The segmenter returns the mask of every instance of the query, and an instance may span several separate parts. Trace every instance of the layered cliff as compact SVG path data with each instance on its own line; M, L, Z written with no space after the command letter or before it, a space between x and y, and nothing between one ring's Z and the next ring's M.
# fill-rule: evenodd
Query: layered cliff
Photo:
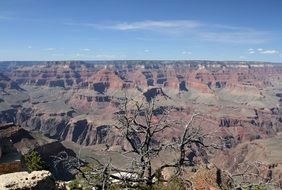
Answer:
M131 61L91 62L69 61L67 62L47 62L14 66L4 75L0 74L0 103L1 107L0 122L15 122L31 130L38 130L52 138L71 141L86 145L104 143L111 146L122 142L111 128L115 119L115 114L119 109L120 99L127 95L136 99L149 101L156 96L159 100L160 106L164 106L169 109L173 108L171 114L175 119L182 119L189 118L189 114L198 111L205 115L204 119L209 129L218 130L223 137L228 139L233 138L229 146L233 146L239 142L250 139L267 137L281 131L281 102L282 66L264 63L255 63L192 61Z

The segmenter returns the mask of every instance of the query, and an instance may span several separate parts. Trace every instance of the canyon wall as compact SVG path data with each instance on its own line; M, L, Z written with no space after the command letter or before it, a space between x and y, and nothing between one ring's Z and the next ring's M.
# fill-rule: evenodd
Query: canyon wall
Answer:
M38 130L50 138L71 141L85 145L106 144L110 146L124 142L112 126L116 123L116 114L119 110L120 100L126 95L140 101L149 101L156 96L159 100L160 106L173 110L172 117L176 120L187 120L192 112L201 112L204 117L208 130L216 130L228 140L228 147L233 146L240 141L267 137L275 134L281 130L281 104L282 66L268 63L189 61L115 61L96 63L76 61L68 62L48 62L36 64L14 65L5 73L0 75L0 122L15 122L30 130Z

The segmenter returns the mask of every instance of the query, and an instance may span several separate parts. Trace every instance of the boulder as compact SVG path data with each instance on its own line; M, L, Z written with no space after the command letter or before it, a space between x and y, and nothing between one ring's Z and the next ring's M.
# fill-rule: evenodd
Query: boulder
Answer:
M56 186L55 181L51 173L48 171L42 170L44 171L35 171L31 173L25 172L18 172L1 175L0 176L0 189L3 190L55 190Z

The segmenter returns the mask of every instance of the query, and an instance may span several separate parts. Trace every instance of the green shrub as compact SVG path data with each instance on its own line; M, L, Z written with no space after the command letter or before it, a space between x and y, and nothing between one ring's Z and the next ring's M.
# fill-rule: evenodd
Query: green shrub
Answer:
M261 185L251 185L253 186L245 187L244 190L267 190L267 188L265 186Z
M66 186L68 186L70 190L82 190L83 188L81 184L76 180L72 181Z
M33 151L23 156L23 160L24 164L30 172L32 171L36 171L46 169L44 162L41 157L36 151Z
M186 188L184 182L179 177L175 176L173 176L173 178L172 176L166 185L165 185L162 183L158 183L154 184L153 189L156 190L186 190Z

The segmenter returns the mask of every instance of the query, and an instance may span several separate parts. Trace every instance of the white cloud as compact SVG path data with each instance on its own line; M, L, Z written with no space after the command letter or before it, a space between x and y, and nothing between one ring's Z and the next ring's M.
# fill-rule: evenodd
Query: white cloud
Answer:
M242 59L246 59L246 57L245 56L241 56L238 58Z
M48 48L45 50L49 51L53 51L57 49L55 48Z
M75 26L82 26L89 27L97 29L106 29L124 31L148 31L155 32L167 35L171 37L180 37L184 39L194 39L219 43L247 44L259 44L264 43L270 40L269 32L257 30L252 28L231 26L228 25L212 24L205 23L193 20L144 20L146 21L132 22L118 22L101 24L95 23L65 23L66 25Z
M29 46L26 48L31 49L32 49L32 46Z
M279 54L279 51L275 50L265 50L260 52L262 54Z
M248 51L248 54L254 54L255 52L256 51L252 48L250 48L246 51Z
M80 50L84 51L91 51L91 49L87 48L85 48Z
M193 53L189 51L182 51L181 53L184 55L191 55Z
M251 29L249 29L241 28L243 29L231 30L223 32L219 31L213 32L201 32L199 33L199 37L204 40L215 42L225 43L240 44L259 44L267 42L269 39L266 32L262 32Z
M151 51L147 49L144 50L145 53L149 53Z
M191 20L164 20L160 21L148 20L146 21L135 22L127 23L128 22L114 24L110 25L95 25L98 27L107 29L124 30L162 30L171 29L175 30L180 29L190 29L199 27L201 24L198 22Z
M98 54L94 56L98 59L116 59L116 56L115 55L105 54Z
M248 54L253 54L257 53L262 54L271 54L269 55L274 54L278 54L281 53L277 50L271 49L273 50L265 50L262 48L257 48L256 50L252 48L249 48L247 51Z

